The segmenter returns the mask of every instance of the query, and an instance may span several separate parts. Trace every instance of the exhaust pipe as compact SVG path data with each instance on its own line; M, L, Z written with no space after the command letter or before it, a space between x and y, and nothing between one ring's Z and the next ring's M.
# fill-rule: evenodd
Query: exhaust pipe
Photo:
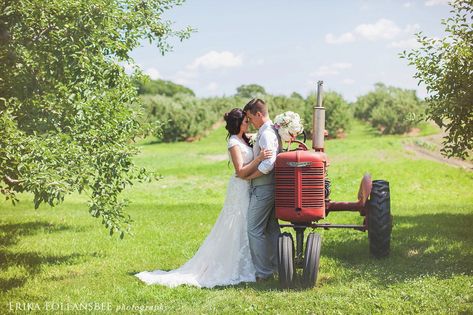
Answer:
M313 118L312 141L312 147L315 151L322 152L324 151L325 114L325 109L322 102L323 98L323 81L318 81L317 86L317 102L313 112Z

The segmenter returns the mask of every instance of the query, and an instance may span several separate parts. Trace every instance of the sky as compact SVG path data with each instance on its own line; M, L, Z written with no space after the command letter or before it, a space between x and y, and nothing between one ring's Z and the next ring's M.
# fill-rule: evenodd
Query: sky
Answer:
M415 32L422 31L426 36L439 38L444 36L444 28L440 21L451 16L448 0L335 0L331 1L313 0L295 0L291 1L275 0L187 0L185 3L166 12L164 17L174 22L174 28L179 29L190 26L196 29L189 39L182 41L172 40L173 50L163 56L156 47L146 43L132 52L132 56L141 69L154 79L158 78L182 84L192 89L198 97L233 95L241 84L260 84L269 93L277 95L290 95L293 91L305 96L316 90L317 80L323 80L325 89L341 93L346 100L351 101L373 89L376 82L403 88L417 90L419 98L427 95L424 87L417 84L417 80L412 77L416 69L399 57L399 53L416 47Z

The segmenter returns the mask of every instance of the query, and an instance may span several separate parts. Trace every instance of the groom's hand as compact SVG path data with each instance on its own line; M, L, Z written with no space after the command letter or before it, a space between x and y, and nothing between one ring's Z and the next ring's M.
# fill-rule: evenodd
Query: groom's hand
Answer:
M261 162L262 161L271 158L273 154L272 150L264 149L266 150L261 150L260 154L258 155L256 159Z

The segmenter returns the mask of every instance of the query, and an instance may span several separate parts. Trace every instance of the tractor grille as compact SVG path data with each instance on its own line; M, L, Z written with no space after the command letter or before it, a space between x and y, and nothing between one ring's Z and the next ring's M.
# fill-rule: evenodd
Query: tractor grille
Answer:
M311 178L303 177L302 180L302 186L324 186L324 179L322 178Z
M294 188L279 188L276 194L276 203L278 206L292 208L294 207L294 198L295 192Z
M281 167L276 170L276 207L293 208L324 208L324 170L323 166L315 167L311 166L309 167Z
M302 190L302 207L307 208L319 208L323 207L324 203L324 190L319 188L309 188L303 187Z
M309 167L305 168L302 168L302 174L308 176L322 176L324 175L324 171L323 167Z
M277 205L283 207L293 208L295 203L294 202L295 190L294 181L295 175L294 168L279 168L276 172L276 192L275 197Z
M292 178L293 177L295 172L294 173L295 168L290 167L286 167L284 168L279 168L278 167L276 176L282 177L286 177L288 176Z

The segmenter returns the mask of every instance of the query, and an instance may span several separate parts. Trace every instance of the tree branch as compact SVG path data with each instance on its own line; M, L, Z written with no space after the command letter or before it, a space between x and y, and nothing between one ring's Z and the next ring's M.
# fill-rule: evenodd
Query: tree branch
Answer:
M9 185L11 186L16 185L22 182L21 180L13 179L7 175L4 175L4 182Z

